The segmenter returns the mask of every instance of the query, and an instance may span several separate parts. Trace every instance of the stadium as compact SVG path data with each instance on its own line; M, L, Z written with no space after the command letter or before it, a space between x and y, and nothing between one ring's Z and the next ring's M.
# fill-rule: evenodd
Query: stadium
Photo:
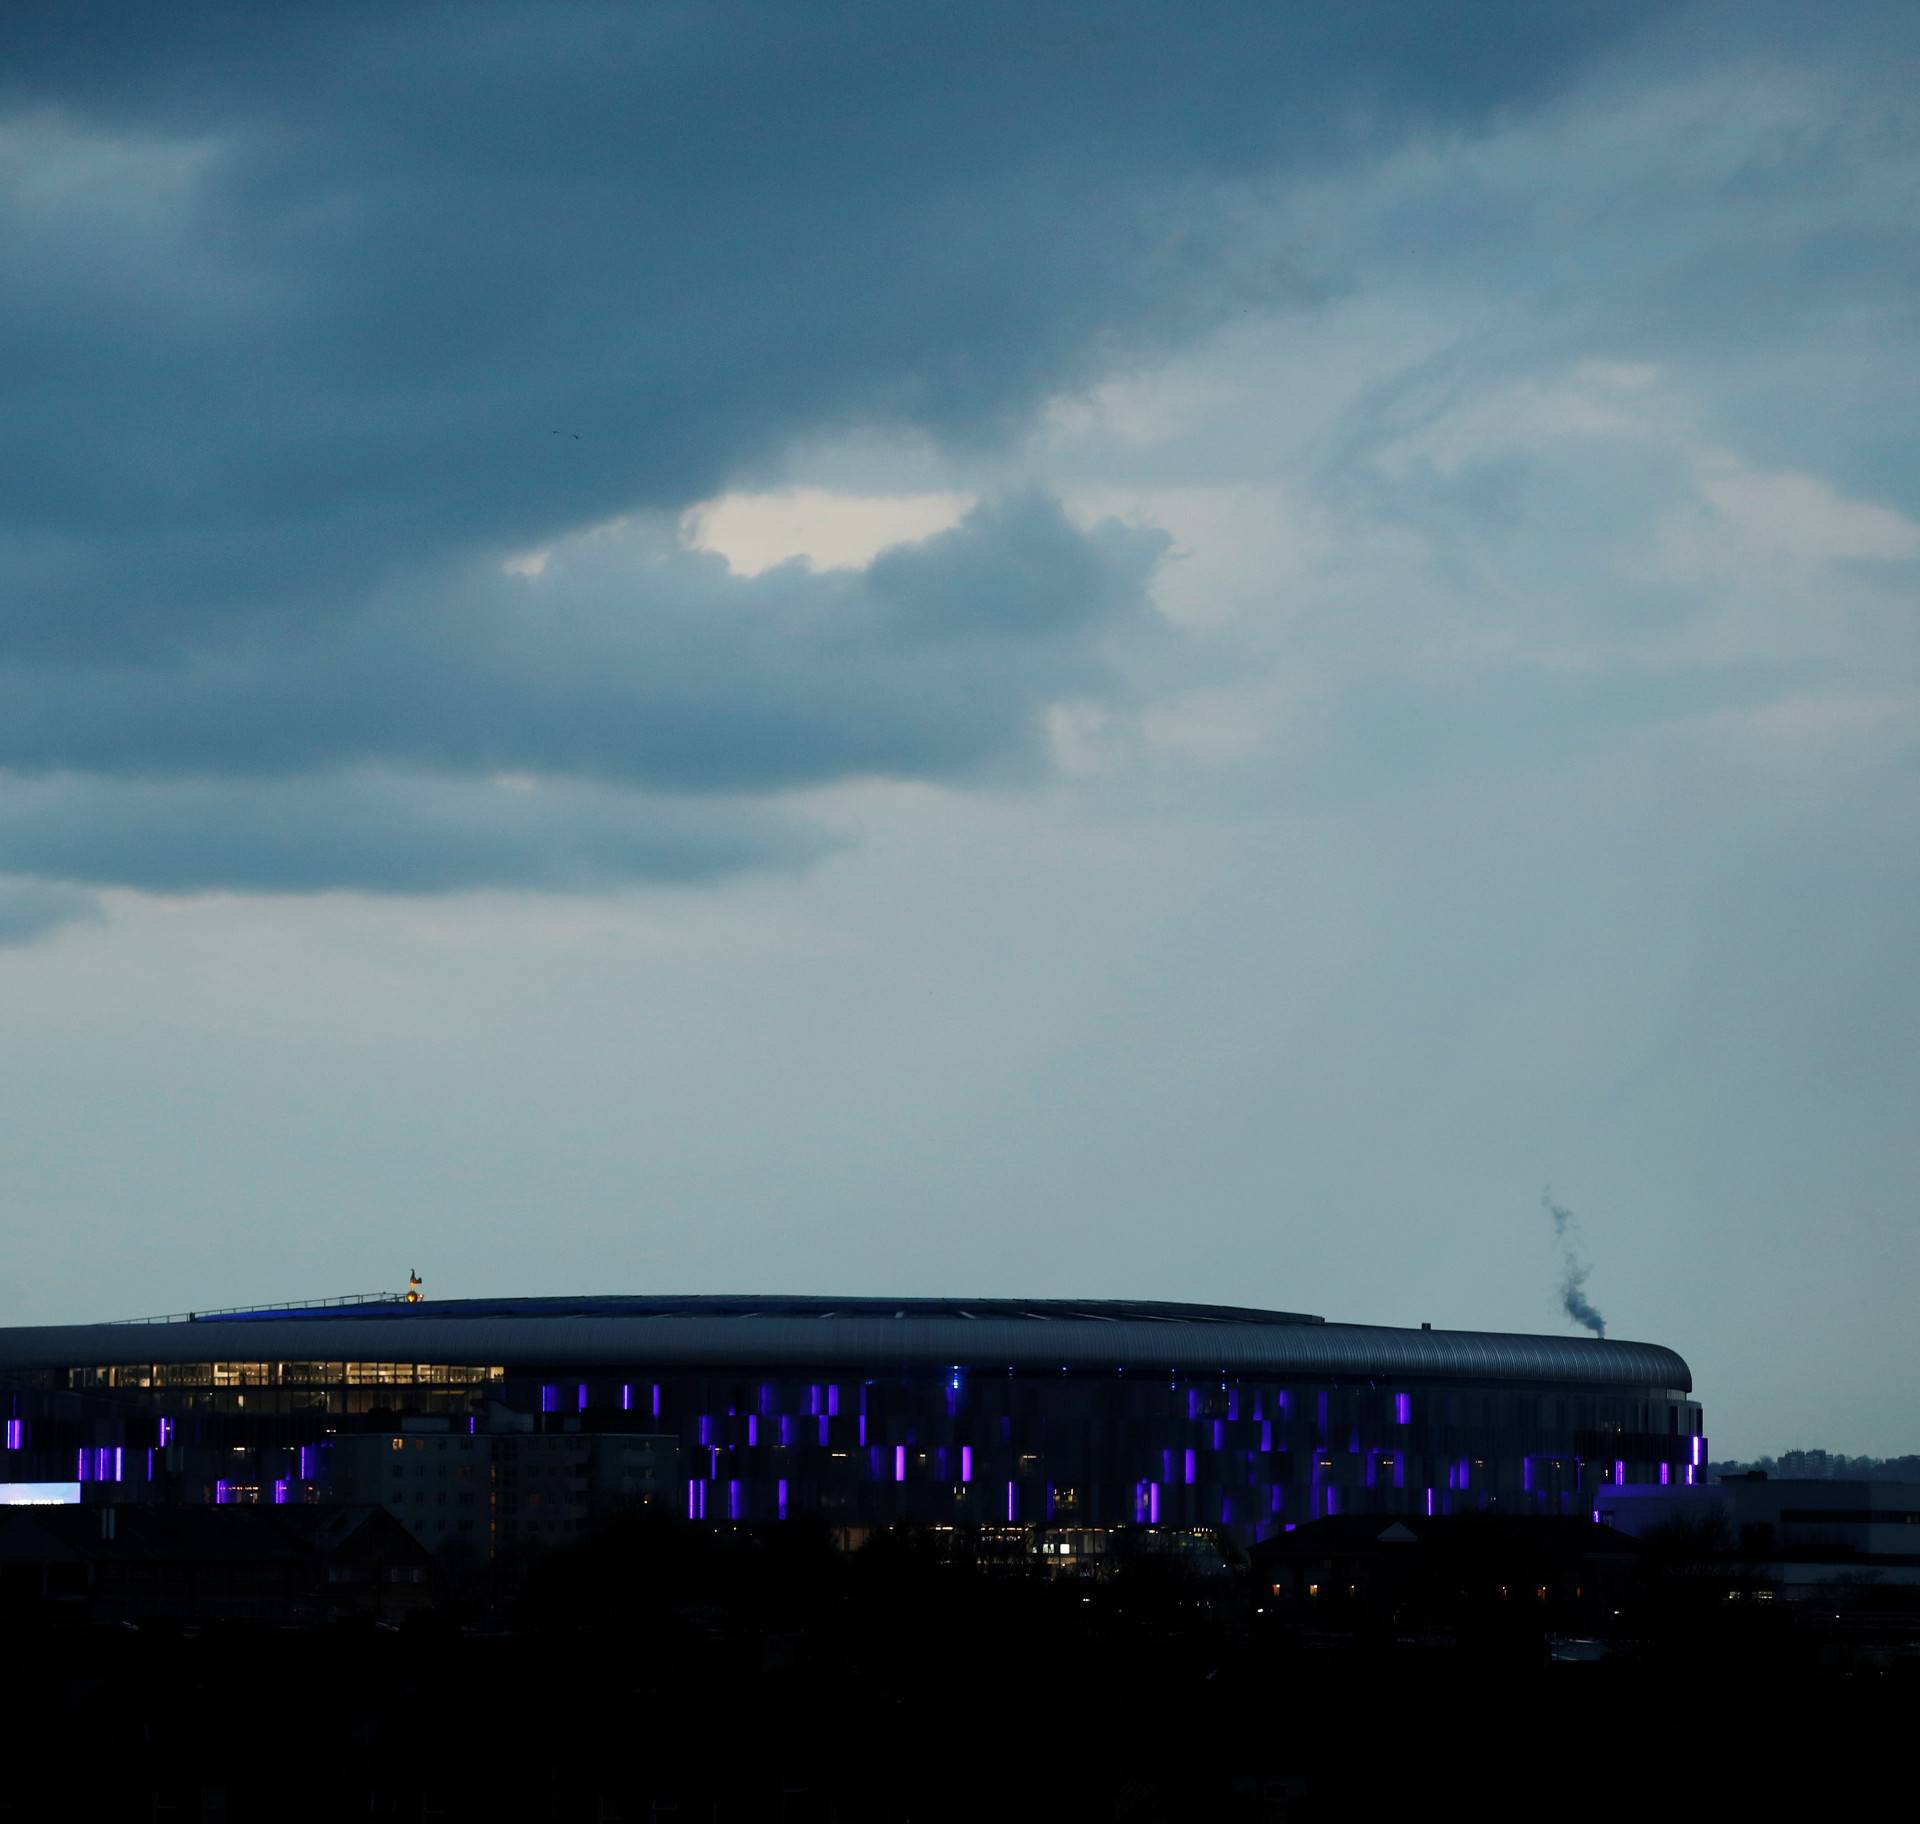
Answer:
M1707 1441L1685 1361L1648 1342L1350 1325L1292 1312L1166 1302L900 1298L607 1296L430 1302L374 1295L301 1307L253 1308L134 1322L0 1330L0 1481L19 1499L190 1504L370 1501L390 1508L427 1542L489 1554L535 1541L563 1543L608 1510L643 1504L698 1523L759 1526L808 1517L852 1541L897 1522L975 1530L1034 1554L1096 1556L1132 1528L1210 1534L1241 1549L1299 1522L1338 1514L1587 1513L1600 1486L1704 1479Z

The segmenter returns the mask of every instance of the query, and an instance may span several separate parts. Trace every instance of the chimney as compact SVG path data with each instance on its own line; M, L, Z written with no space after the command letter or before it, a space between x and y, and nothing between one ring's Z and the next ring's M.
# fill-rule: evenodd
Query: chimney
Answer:
M1422 1332L1430 1332L1432 1328L1431 1323L1423 1321L1420 1326Z

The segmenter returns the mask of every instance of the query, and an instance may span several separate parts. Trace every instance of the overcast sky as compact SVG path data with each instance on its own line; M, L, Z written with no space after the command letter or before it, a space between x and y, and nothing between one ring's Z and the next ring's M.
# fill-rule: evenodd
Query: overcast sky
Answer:
M1571 1211L1608 1333L1670 1344L1691 1360L1716 1452L1920 1450L1920 238L1920 11L1897 5L1297 5L78 6L14 0L0 24L0 1322L54 1322L393 1287L417 1265L430 1294L719 1290L1182 1296L1443 1327L1564 1331L1551 1198Z

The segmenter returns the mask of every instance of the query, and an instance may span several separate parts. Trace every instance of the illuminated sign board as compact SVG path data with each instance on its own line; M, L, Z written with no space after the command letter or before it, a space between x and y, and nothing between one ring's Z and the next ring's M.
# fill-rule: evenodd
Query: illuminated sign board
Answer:
M0 1505L78 1505L81 1500L81 1485L76 1482L0 1482Z

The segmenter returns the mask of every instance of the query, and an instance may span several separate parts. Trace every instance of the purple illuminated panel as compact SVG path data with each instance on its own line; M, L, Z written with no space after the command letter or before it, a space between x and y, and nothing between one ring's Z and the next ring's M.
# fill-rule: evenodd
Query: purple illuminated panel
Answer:
M1691 1465L1697 1468L1702 1464L1706 1439L1700 1434L1694 1434L1690 1440L1691 1448Z
M1272 1421L1262 1421L1260 1449L1264 1452L1271 1452L1273 1448L1272 1435Z
M1665 1486L1670 1484L1670 1466L1663 1461L1659 1466L1659 1480L1661 1485Z
M631 1383L623 1383L621 1390L621 1410L631 1411L633 1403L633 1389Z
M788 1517L788 1481L784 1478L780 1478L776 1485L777 1507L777 1518L784 1522Z
M1017 1519L1017 1484L1013 1481L1009 1480L1006 1485L1006 1515L1008 1523L1014 1523Z
M1160 1486L1159 1482L1150 1482L1148 1492L1148 1518L1150 1524L1159 1524L1161 1511Z
M1224 1426L1222 1421L1216 1420L1212 1422L1211 1433L1211 1446L1215 1451L1224 1448Z
M960 1451L960 1479L963 1483L970 1483L972 1479L972 1451L971 1446L963 1445Z
M867 1419L864 1412L858 1416L858 1442L864 1446L867 1442Z
M7 1420L5 1424L5 1448L9 1450L19 1450L23 1448L23 1421L16 1418ZM161 1420L163 1440L168 1420Z
M823 1449L829 1447L830 1435L829 1429L830 1423L829 1418L822 1414L818 1421L818 1444Z
M289 1485L286 1479L279 1478L274 1481L273 1500L274 1505L287 1505Z
M1523 1476L1523 1490L1529 1493L1533 1491L1533 1480L1531 1456L1523 1456L1522 1460Z
M1405 1427L1411 1423L1411 1395L1407 1392L1395 1392L1394 1399L1395 1424Z
M894 1481L903 1483L906 1478L906 1449L905 1444L895 1446L894 1469Z
M750 1448L758 1444L758 1415L749 1415L747 1421L747 1442Z
M840 1406L839 1397L839 1389L837 1384L829 1384L827 1391L827 1414L831 1417L839 1415Z
M661 1387L657 1384L651 1384L651 1416L657 1420L661 1415Z
M791 1422L788 1416L783 1415L778 1419L779 1443L783 1448L791 1445Z
M543 1414L549 1414L557 1411L557 1386L552 1384L542 1384L540 1396L540 1409Z
M217 1480L215 1484L215 1505L221 1505L228 1504L230 1499L230 1486L225 1480Z
M1183 1476L1184 1482L1188 1485L1194 1484L1196 1477L1196 1452L1189 1447L1184 1453Z
M710 1444L710 1419L708 1415L701 1415L697 1422L697 1434L698 1442L704 1446Z
M728 1519L737 1523L741 1518L742 1496L742 1486L738 1479L728 1481Z
M1427 1517L1434 1517L1434 1487L1428 1486L1425 1491L1425 1509Z
M310 1479L309 1460L310 1453L308 1446L299 1446L297 1456L297 1473L300 1480L304 1481Z
M588 1404L588 1387L586 1383L579 1383L577 1389L577 1411L586 1411Z
M1616 1460L1614 1465L1613 1480L1616 1485L1622 1485L1626 1482L1625 1465L1624 1460Z

